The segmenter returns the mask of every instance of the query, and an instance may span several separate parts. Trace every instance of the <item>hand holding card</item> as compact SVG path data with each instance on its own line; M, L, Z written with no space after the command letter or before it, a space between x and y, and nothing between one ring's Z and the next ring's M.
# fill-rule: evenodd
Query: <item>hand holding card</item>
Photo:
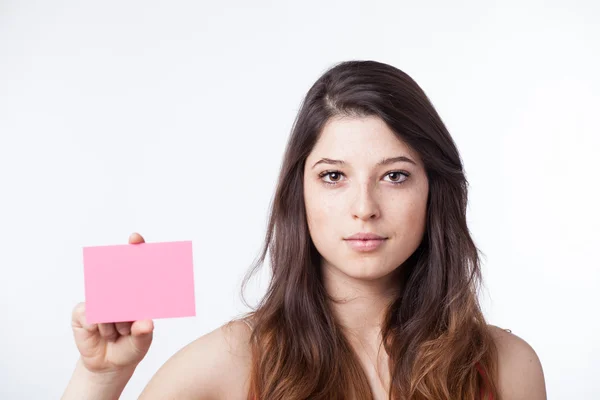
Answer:
M129 245L84 248L84 270L86 302L78 304L73 310L72 325L76 344L81 355L79 368L88 373L105 377L107 373L130 374L147 353L152 341L154 326L151 318L157 318L195 315L195 310L191 242L154 243L146 244L142 236L134 232L129 239Z

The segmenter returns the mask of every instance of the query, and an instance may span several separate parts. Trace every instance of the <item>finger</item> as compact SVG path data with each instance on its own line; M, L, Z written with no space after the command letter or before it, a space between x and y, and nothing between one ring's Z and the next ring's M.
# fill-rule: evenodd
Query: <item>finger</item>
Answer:
M101 336L109 341L114 340L118 337L116 329L114 323L102 323L98 325L100 333Z
M129 336L130 342L135 350L140 354L145 355L149 348L152 342L154 325L152 320L143 320L139 321L135 321L132 325L131 329L132 335Z
M153 332L154 328L154 325L152 320L141 320L139 321L135 321L131 326L131 332L133 336L141 336L146 335Z
M123 336L129 335L131 331L131 328L132 322L119 322L115 324L115 327L118 333Z
M134 244L145 243L145 241L143 237L138 233L134 232L129 237L129 244Z
M90 332L95 332L98 328L98 324L89 324L86 322L85 303L81 302L76 305L73 310L72 315L72 326L76 328L82 328Z

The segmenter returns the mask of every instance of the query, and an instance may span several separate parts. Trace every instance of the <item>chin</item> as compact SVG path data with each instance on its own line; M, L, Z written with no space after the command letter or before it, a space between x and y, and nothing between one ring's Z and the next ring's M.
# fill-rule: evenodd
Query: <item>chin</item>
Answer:
M354 279L358 279L368 281L373 281L381 279L389 276L395 269L382 269L380 265L378 266L372 266L365 263L364 265L358 265L347 268L340 269L344 274Z

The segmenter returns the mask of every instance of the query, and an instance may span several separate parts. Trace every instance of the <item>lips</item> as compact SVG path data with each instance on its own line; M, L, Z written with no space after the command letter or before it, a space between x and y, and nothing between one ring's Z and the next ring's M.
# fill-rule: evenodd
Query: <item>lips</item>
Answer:
M345 242L355 251L362 252L370 252L374 251L384 244L387 239L377 235L353 235L350 239L345 239ZM371 239L354 239L357 237L367 237ZM373 239L375 236L378 238Z
M352 235L344 239L347 240L382 240L386 239L386 237L373 233L365 232L361 232Z

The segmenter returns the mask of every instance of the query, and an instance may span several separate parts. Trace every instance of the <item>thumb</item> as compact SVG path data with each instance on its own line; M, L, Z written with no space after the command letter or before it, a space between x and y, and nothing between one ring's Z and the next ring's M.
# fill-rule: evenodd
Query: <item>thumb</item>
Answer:
M134 244L145 243L145 240L139 233L135 232L130 235L128 240L129 244Z

